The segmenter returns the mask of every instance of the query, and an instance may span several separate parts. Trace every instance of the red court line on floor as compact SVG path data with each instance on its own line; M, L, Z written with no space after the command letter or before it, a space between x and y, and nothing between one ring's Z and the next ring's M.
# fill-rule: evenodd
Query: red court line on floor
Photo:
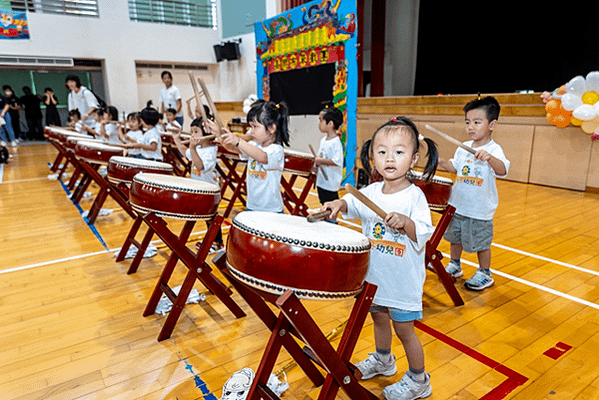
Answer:
M415 321L415 327L465 354L504 375L509 378L480 398L486 400L499 400L504 398L510 393L518 387L524 384L529 379L500 363L488 357L458 341L420 322Z

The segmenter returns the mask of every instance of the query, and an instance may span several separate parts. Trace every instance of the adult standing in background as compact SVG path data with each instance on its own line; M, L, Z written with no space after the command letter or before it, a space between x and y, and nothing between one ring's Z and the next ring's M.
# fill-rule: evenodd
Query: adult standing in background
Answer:
M44 89L44 94L45 96L43 101L46 106L46 125L49 126L53 125L56 126L61 126L61 122L59 113L57 107L58 101L54 93L52 88L48 87Z
M99 106L98 102L95 96L91 91L81 84L80 78L76 75L69 75L65 78L67 89L71 91L68 96L68 110L71 111L77 109L80 113L82 122L87 126L91 128L95 125L95 121L93 117L93 113Z
M22 88L24 95L20 99L21 102L25 110L25 115L28 127L28 131L27 136L29 140L44 140L43 131L43 116L41 110L40 105L43 100L41 96L32 93L30 86L25 86Z
M171 108L176 110L176 115L175 120L183 127L183 122L182 99L181 95L177 87L172 84L172 74L168 71L163 71L161 74L161 78L166 87L161 90L160 101L160 113L164 114L167 109Z
M26 138L20 128L20 115L19 111L22 107L20 100L9 85L4 85L3 90L5 95L5 99L9 106L8 112L12 121L12 125L15 138L18 140L23 140Z
M11 146L16 146L17 144L15 140L14 133L12 126L10 114L8 112L9 106L4 97L0 95L0 143L2 146L6 146L9 140Z

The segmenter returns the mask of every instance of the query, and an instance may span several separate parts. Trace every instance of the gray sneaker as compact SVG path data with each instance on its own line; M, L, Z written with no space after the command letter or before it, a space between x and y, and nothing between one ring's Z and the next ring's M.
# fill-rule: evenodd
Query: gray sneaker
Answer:
M484 289L494 285L494 280L490 273L485 272L479 268L472 277L464 282L464 286L469 290L480 291Z
M450 261L450 263L445 268L448 273L455 278L458 278L463 276L463 272L460 265L459 265L452 261Z
M369 353L369 357L365 360L359 362L355 364L362 374L362 380L369 379L377 375L392 376L397 372L396 363L395 365L396 360L394 355L391 356L390 364L384 364L376 357L375 353Z
M430 382L430 376L427 372L425 375L425 383L420 383L414 380L406 373L400 381L383 389L383 395L388 400L411 400L425 398L431 395L432 389Z

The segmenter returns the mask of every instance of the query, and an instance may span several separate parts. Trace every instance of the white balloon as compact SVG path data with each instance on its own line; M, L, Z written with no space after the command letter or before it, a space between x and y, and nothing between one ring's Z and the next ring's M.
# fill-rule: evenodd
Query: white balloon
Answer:
M599 71L593 71L586 75L586 85L587 91L594 91L599 93Z
M580 75L573 78L567 83L565 88L568 94L569 93L574 94L580 96L586 92L586 87L585 78Z
M588 121L593 119L596 115L595 111L592 105L584 104L574 109L572 116L582 121Z
M593 108L596 115L599 115L599 102L598 102L593 105Z
M583 105L582 99L581 99L580 95L570 94L572 93L567 93L562 96L561 100L563 108L568 111L572 111L577 108Z

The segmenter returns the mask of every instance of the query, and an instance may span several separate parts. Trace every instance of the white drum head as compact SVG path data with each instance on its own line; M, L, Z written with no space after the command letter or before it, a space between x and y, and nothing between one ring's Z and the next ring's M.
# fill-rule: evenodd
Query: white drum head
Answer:
M305 217L256 211L247 211L239 213L233 220L234 225L256 236L270 237L270 239L306 247L311 247L344 252L356 252L369 251L370 244L367 238L362 233L338 225L323 221L309 223Z
M140 167L152 169L157 170L161 170L172 171L173 169L172 165L167 163L157 161L141 159L131 157L117 156L112 156L109 161L111 164L115 164L127 166L135 168L136 167Z
M169 190L173 190L190 193L207 194L220 194L220 190L218 186L202 181L194 179L183 177L159 174L140 172L133 178L136 182Z

